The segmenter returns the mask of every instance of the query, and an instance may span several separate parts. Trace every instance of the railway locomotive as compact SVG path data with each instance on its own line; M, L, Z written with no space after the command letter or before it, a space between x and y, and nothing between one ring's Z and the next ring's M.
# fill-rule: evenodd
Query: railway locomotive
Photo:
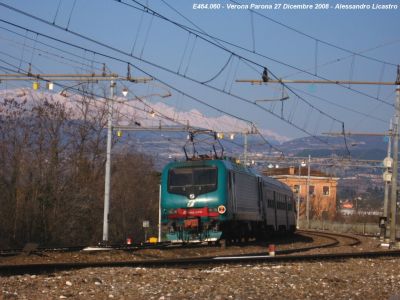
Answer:
M228 242L254 238L262 240L275 232L293 232L296 227L296 209L292 191L288 186L272 178L259 175L252 169L236 162L232 159L210 157L170 163L163 169L162 175L161 194L161 222L168 241L175 242L186 242L203 241L214 242L224 238Z

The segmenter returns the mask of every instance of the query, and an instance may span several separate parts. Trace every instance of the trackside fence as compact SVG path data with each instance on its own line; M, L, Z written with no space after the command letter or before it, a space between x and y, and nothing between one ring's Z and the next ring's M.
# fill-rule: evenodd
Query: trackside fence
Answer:
M380 231L379 225L376 223L347 223L327 221L315 220L310 220L310 229L321 230L325 230L337 232L347 233L364 234L379 235ZM307 223L304 221L300 221L300 229L304 229L307 227Z

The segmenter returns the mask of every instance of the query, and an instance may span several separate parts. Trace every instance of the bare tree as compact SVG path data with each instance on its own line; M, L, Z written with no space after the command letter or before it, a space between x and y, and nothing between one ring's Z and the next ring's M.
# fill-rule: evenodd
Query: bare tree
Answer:
M85 244L101 240L104 184L106 108L94 99L83 96L76 107L72 108L64 102L58 102L51 97L42 97L32 101L2 98L0 104L0 200L0 247L13 246L20 246L29 241L35 241L48 245L52 244L59 245ZM112 184L111 231L110 237L114 240L121 240L129 233L140 235L140 223L144 216L155 224L157 216L158 178L148 157L130 152L113 154Z

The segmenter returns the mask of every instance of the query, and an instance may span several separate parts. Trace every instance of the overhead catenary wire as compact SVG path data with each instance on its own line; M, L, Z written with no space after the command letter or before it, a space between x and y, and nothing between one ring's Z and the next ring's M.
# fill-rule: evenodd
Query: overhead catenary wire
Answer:
M134 94L135 99L140 101L148 107L157 112L157 115L162 117L162 118L172 122L185 128L189 124L186 124L173 118L171 118L163 114L158 110L154 109L154 108L143 101L142 97L135 95ZM138 107L130 104L130 103L124 100L109 99L109 98L102 96L97 95L93 93L89 93L91 96L102 98L106 100L111 100L120 104L133 108L137 110L140 110L146 113L150 113L149 112ZM242 148L244 148L245 147L241 144L236 143L230 140L225 140L225 142L231 143ZM172 139L169 137L162 136L165 140L169 141ZM125 113L118 112L123 116L127 117L129 116ZM175 139L176 142L180 142L182 140L180 139ZM157 133L150 131L151 134L154 135ZM88 94L88 93L89 92L83 92L81 93ZM213 130L210 126L209 130Z
M21 60L21 59L9 54L2 51L0 51L0 54L8 57L12 59L17 61L21 61L26 64L29 65L27 64L31 63L25 60ZM42 73L42 71L38 68L32 65L32 68L36 69L39 73Z
M332 59L327 61L323 63L318 63L317 68L323 67L329 65L341 62L341 61L346 60L353 57L353 54L351 54ZM400 39L396 39L389 42L382 43L373 47L368 48L363 50L357 51L357 53L364 53L368 52L400 42ZM295 76L296 75L304 73L303 71L299 71L297 72L291 73L283 76L280 78L284 79ZM315 69L315 65L311 67L306 69L308 71Z
M317 70L318 66L318 42L320 41L316 40L315 43L315 55L314 64L315 68L314 72L315 76L316 76L318 72L317 73L318 68Z
M93 99L97 98L100 99L109 100L137 110L141 111L145 113L149 113L149 111L141 108L137 106L131 104L124 100L112 99L92 92L81 90L78 88L70 87L70 90L74 90L77 94L84 96L89 96ZM174 120L158 111L151 106L144 102L140 96L134 95L135 99L140 101L148 107L157 112L157 116L172 122L183 127L187 127L187 124ZM129 119L131 117L126 113L122 113L124 112L118 111L119 115L123 116ZM234 142L229 140L224 141L230 143L243 148L243 145ZM68 86L61 84L56 82L55 84L61 87L65 88L69 88ZM90 103L87 104L99 108ZM163 137L165 139L170 140L170 138ZM7 69L10 71L14 71L15 70ZM150 131L150 133L155 134L155 133ZM162 131L161 127L159 131ZM214 130L211 127L210 130ZM137 118L133 120L137 120ZM188 126L188 130L190 129ZM180 140L175 141L181 141Z
M188 57L186 66L183 76L186 77L187 75L188 70L192 59L191 59L196 45L197 39L197 35L196 37L195 35L194 40L192 44L191 50Z
M96 43L106 47L110 48L110 46L104 44L87 37L82 36L81 34L72 32L73 31L68 30L68 32L70 32L81 37ZM319 110L319 112L324 114L328 117L332 117L323 112L324 111ZM112 49L121 53L122 51L118 49L111 47ZM236 98L245 100L247 99L245 99L235 96ZM303 130L305 133L309 134L311 134L306 131ZM293 123L289 122L288 122L289 124L294 125ZM147 63L151 64L151 62L145 61ZM38 19L37 17L33 16L34 18ZM300 129L297 125L297 127L295 126L296 128ZM282 119L287 122L287 120L285 120L282 118L280 119ZM302 98L298 96L299 95L296 95L300 98ZM45 22L47 21L41 20ZM314 107L314 108L318 110L318 109ZM241 57L244 59L246 58ZM303 99L302 99L303 101L305 100ZM125 54L127 53L122 53ZM157 66L160 67L162 66ZM254 63L253 61L252 63ZM196 81L195 79L194 81ZM266 111L268 111L267 109ZM340 122L339 120L338 122Z
M25 49L26 37L28 33L27 29L26 31L25 29L25 36L24 41L22 47L21 55L20 59L20 63L18 69L20 69L22 64L22 61L24 54Z
M384 77L385 66L387 65L383 64L382 65L382 66L379 78L379 79L377 80L382 81L383 75ZM377 97L381 96L380 95L381 87L379 84L377 91Z
M68 29L69 27L73 12L76 4L76 0L74 0L69 16L66 28Z
M323 97L318 96L307 92L301 89L292 87L292 89L293 89L300 93L303 93L308 96L325 102L330 104L331 105L338 107L344 110L353 112L353 113L361 115L378 121L383 123L387 124L387 120L382 119L371 114L367 114L362 112L343 105L337 103L329 100Z
M115 47L111 47L108 45L103 44L105 43L100 43L90 38L82 36L81 34L73 32L67 29L64 29L74 34L81 37L89 40L96 43L119 52L124 54L126 55L130 55L118 49L115 49ZM306 104L310 105L316 109L320 112L329 117L332 117L330 116L324 112L323 112L319 109L318 109L302 98L298 95L295 95L298 97L303 100ZM36 17L26 13L27 12L22 12L22 13L32 17L43 22L48 24L49 22L40 18ZM287 121L281 116L280 118L285 121ZM305 133L312 135L306 131L303 132L307 132ZM185 76L186 74L187 69L186 67ZM295 92L291 91L292 93L296 94ZM223 48L224 50L229 51L224 48ZM258 63L252 62L253 63L257 64ZM272 74L275 78L276 76ZM194 48L193 46L192 50L193 52L193 48ZM208 41L211 43L213 42ZM148 61L145 62L149 63ZM195 36L198 37L198 35ZM55 26L58 27L60 26ZM248 58L247 60L249 61ZM291 124L293 123L288 123ZM19 11L18 9L17 11ZM51 23L50 25L52 25ZM220 45L219 47L221 47ZM132 56L131 54L130 56ZM169 69L168 71L170 71ZM209 86L208 84L207 86ZM186 76L185 77L186 79Z
M233 56L232 54L231 54L226 62L216 74L209 79L205 81L201 82L203 84L208 83L216 79L227 67L229 63L230 63Z
M61 27L57 25L54 25L45 20L22 11L16 9L16 11L42 22L60 29L66 30L70 33L87 40L122 54L141 60L141 61L157 67L166 71L176 74L177 73L167 68L137 57L114 47L85 36L79 33ZM237 95L229 94L239 100L255 105L265 111L268 112L282 120L300 130L309 135L313 136L310 132L291 122L283 118L279 115L256 104L251 101ZM259 64L241 56L238 57L261 67L263 66ZM330 118L336 119L317 108L312 105L312 106L321 113L325 115ZM309 105L311 105L307 101L295 93L296 92L290 91L294 94L300 99ZM225 91L219 89L209 85L205 84L207 86L215 90L225 93ZM202 83L185 75L184 77L201 84ZM234 55L237 55L223 47L222 49ZM216 45L216 44L211 41L205 40L210 43ZM196 37L204 38L199 36L200 35L195 34ZM278 78L274 74L270 74L276 78ZM319 137L314 136L317 139L321 140ZM6 21L2 20L4 22L11 23ZM0 3L1 6L5 4ZM339 123L343 122L337 120ZM217 47L221 48L218 44ZM287 89L290 90L290 88Z
M52 82L56 85L62 88L67 88L76 92L80 94L86 95L116 102L117 103L124 105L129 106L136 109L141 110L144 112L149 113L149 111L143 110L136 106L132 106L125 101L115 99L111 99L107 97L91 92L85 91L83 91L76 87L72 87L62 84L58 82ZM157 111L157 115L167 120L175 123L179 125L185 125L169 117L155 109L151 106L144 102L142 98L136 95L134 95L135 99L139 101L145 105L146 107L150 108L155 111ZM15 72L18 68L14 65L7 63L10 66L14 68L14 69L5 68L1 67L2 68L9 72ZM29 76L29 74L25 72L18 71L17 73ZM1 58L0 61L2 61Z
M58 3L57 7L53 20L53 24L55 24L57 16L58 16L59 8L60 10L61 2L63 0L59 0Z
M143 23L143 19L145 12L142 12L141 16L140 17L139 26L137 26L137 29L135 37L131 50L131 54L133 54L135 49L136 44L139 37L139 34Z
M81 59L95 63L103 66L103 62L97 61L93 59L94 60L89 60L85 58L84 57L68 51L64 49L59 48L52 45L50 45L41 41L37 41L37 44L40 44L47 47L58 51L72 56ZM34 41L35 40L29 37L26 37L19 33L8 28L7 28L0 26L0 29L11 33L18 36ZM42 33L31 31L31 32L47 38L48 39L50 38L49 37L42 34ZM64 43L60 40L52 39L54 40L61 43L66 44L68 43ZM20 29L24 29L23 27L15 26L13 26ZM100 68L96 66L96 69L100 70ZM80 50L85 50L86 52L85 48ZM43 51L45 50L40 50Z
M0 19L0 22L2 22L21 29L25 29L39 34L42 36L70 46L75 47L79 49L89 51L98 55L114 60L126 63L130 63L125 60L123 60L107 54L101 53L98 51L91 50L81 46L68 42L59 39L36 31L31 30L19 25L15 24L11 22ZM213 108L222 113L224 113L233 117L238 118L244 121L249 122L249 121L226 112L211 105L205 102L186 93L183 93L190 98L211 108ZM103 46L115 50L115 51L137 59L137 58L120 50L89 38L83 36L78 33L75 33L69 30L69 32ZM141 60L151 65L164 69L160 67L153 63ZM274 146L268 142L270 146L280 152L283 152ZM164 68L165 70L176 74L175 72ZM178 90L174 87L168 85L171 89ZM242 99L248 101L252 103L250 100ZM138 70L144 71L137 67ZM57 25L53 25L57 27ZM159 80L159 78L158 81L163 82ZM151 77L155 78L154 76ZM187 78L189 77L184 77Z
M260 135L264 142L268 144L274 149L281 153L283 152L272 145L269 144L269 143L262 135L251 121L246 120L242 118L237 117L224 111L220 110L219 110L221 113L229 115L234 118L239 119L249 124L251 124L252 128L255 128ZM153 108L142 100L140 96L135 96L136 99L140 101L148 107L155 111L157 111L157 115L161 116L167 120L175 123L181 125L186 125L169 117L160 112ZM90 93L86 91L83 92L76 88L70 87L57 83L55 84L62 87L67 87L78 92L79 93L84 93L85 95L89 95L100 98L111 100L104 96L101 96L92 92ZM125 105L130 106L124 101L112 100ZM17 71L17 72L25 75L29 75L28 73ZM196 99L189 95L185 94L186 96L195 100L197 100ZM16 70L11 69L7 69L12 72L16 72ZM210 107L214 109L216 109L215 107L208 105ZM12 67L16 68L16 66L9 64ZM207 103L202 103L205 104Z
M73 34L90 41L111 49L118 52L141 60L147 63L151 64L151 63L140 58L135 57L131 54L125 52L116 48L97 41L91 38L83 36L83 35L72 31L67 28L63 28ZM23 11L14 8L7 5L5 5L6 7L33 18L37 20L45 23L49 25L56 26L57 28L61 28L60 26L52 24L49 22L41 18L39 18ZM294 94L307 104L313 107L321 113L328 117L332 117L327 114L321 110L317 108L288 88ZM233 54L238 56L238 55L221 46L214 43L206 39L202 38L210 43L215 45L220 48ZM246 58L240 56L241 58L246 60L261 67L261 65ZM189 65L187 65L184 76L188 78L186 75ZM190 56L191 57L194 48L195 42L194 42ZM163 68L163 69L171 72L172 71L166 68ZM195 34L196 38L201 36ZM272 72L271 75L277 78ZM311 135L311 134L303 130L306 133ZM237 99L245 99L241 97ZM4 5L3 3L0 3L0 5ZM199 81L193 80L199 83ZM279 118L285 121L285 119ZM138 2L133 0L131 1ZM155 13L154 11L151 12ZM276 114L273 115L277 116Z
M251 28L252 40L253 52L257 51L256 50L256 47L255 32L254 20L254 16L252 11L250 11L250 18Z
M145 40L144 40L140 54L140 59L143 56L144 50L146 46L150 33L151 28L153 23L154 18L154 14L152 17L151 15L151 19L149 25L148 25L145 37Z
M100 55L107 57L111 59L115 59L122 62L127 62L125 61L120 59L116 59L115 57L109 55L105 55L95 51L91 50L89 50L80 46L77 46L71 43L66 43L71 46L76 46L77 48L84 49L88 51L91 51ZM221 112L229 115L235 117L237 117L231 114L230 114L225 111L218 109L217 108L206 103L205 102L186 94L186 95L195 100L198 102L199 102L212 108L216 109ZM56 38L41 34L43 35L41 36L45 36L51 39L61 41L59 42L64 42ZM308 134L310 134L299 127L294 124L292 125L302 131L303 131ZM281 152L280 150L273 146L269 143L269 144L272 148L276 149ZM319 138L317 138L318 140L322 141L324 141ZM171 86L169 87L173 88L175 91L176 89ZM21 27L22 26L16 25L17 27ZM4 22L9 23L11 22L4 21ZM243 99L244 100L248 101L249 100ZM264 108L261 109L265 110Z
M384 63L397 67L397 65L398 64L385 61L359 53L352 51L340 46L334 44L315 37L304 32L300 30L285 24L272 18L252 9L248 9L251 11L261 17L281 26L313 40L342 51L345 52L373 61L381 63ZM236 4L241 5L243 4L235 0L228 0Z
M27 45L25 46L33 50L31 52L35 51L37 52L36 56L44 57L51 61L53 61L57 62L61 64L67 65L78 68L84 71L89 72L95 69L100 70L102 70L100 68L96 68L93 66L71 59L64 57L64 56L49 52L36 47L32 47L32 46ZM10 42L11 43L17 45L22 45L21 43L2 37L0 37L1 40ZM17 59L15 57L11 55L4 52L0 51L3 55L6 55L15 59ZM27 64L32 63L32 61L30 62L23 60L23 62ZM38 73L44 73L43 71L39 71ZM58 60L54 58L59 58L59 60ZM20 60L19 57L18 60Z
M187 26L183 25L172 20L166 17L135 0L131 0L131 2L134 2L143 7L142 8L134 6L120 0L111 0L125 5L133 8L137 10L145 12L149 14L153 14L158 17L179 27L195 34L203 35L210 38L217 44L225 50L234 53L230 50L225 48L221 43L232 46L236 48L256 55L282 65L293 69L311 76L313 76L326 81L330 81L336 84L341 87L376 101L380 101L390 106L394 106L394 104L384 101L376 97L363 92L340 83L336 83L336 80L332 80L304 69L297 67L274 58L265 55L244 47L227 41L223 39L213 36L200 29L197 30ZM391 63L387 63L392 66L396 66L398 65ZM195 24L185 17L185 20L189 20L192 25ZM197 25L196 28L200 28ZM179 15L183 16L182 14ZM204 40L208 41L207 39ZM274 78L278 79L277 77Z
M317 64L318 48L318 44L319 40L317 39L316 39L316 43L315 58L315 76L317 73ZM365 95L373 99L370 95L363 93L358 91L358 93L364 94ZM347 148L347 144L346 140L345 141L346 148ZM348 89L353 90L349 86ZM137 3L139 2L132 0L133 1ZM391 104L387 103L387 104L392 106ZM344 123L342 123L342 126L344 126ZM346 138L344 135L344 139L347 139ZM166 2L164 1L163 1L164 3Z

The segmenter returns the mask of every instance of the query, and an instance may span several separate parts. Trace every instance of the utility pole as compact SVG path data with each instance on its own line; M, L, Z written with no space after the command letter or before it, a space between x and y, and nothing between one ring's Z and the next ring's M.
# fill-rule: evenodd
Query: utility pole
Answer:
M247 166L249 160L248 157L248 136L251 135L257 134L257 130L252 123L250 130L248 129L242 133L244 136L244 148L243 153L244 161L244 165Z
M110 200L111 178L111 154L112 138L113 126L112 124L114 99L116 84L115 80L119 77L113 77L110 82L110 96L107 100L108 113L107 124L107 136L106 155L105 178L104 206L103 219L103 236L102 243L107 244L109 240L109 214ZM131 79L130 75L128 74L129 81L136 82L146 82L152 80L151 78Z
M391 204L391 208L390 231L390 242L393 247L396 242L396 224L397 202L397 195L398 165L398 153L399 131L399 121L400 115L399 111L400 107L400 68L398 68L398 84L396 90L395 112L393 128L393 169L392 173Z
M246 132L248 131L244 132L244 165L247 166L247 162L248 146L248 132Z
M297 219L296 226L298 230L300 227L300 222L299 224L300 216L300 191L301 183L300 185L301 179L301 167L304 166L305 163L303 161L299 163L298 178L298 183L297 200Z
M161 223L162 219L161 204L161 194L162 196L161 183L159 186L159 201L158 218L158 240L156 240L160 243L162 240L162 227Z
M310 207L309 190L310 173L311 155L309 155L308 160L308 172L306 186L306 207L307 225L307 229L311 228L310 227Z
M103 240L102 238L103 243L107 243L109 239L108 235L109 231L108 224L109 226L109 216L110 194L110 188L111 166L111 157L112 135L112 126L113 106L115 90L116 84L113 78L110 83L110 96L107 100L108 113L107 130L107 138L106 155L105 178L104 206L103 223Z
M298 183L297 198L297 217L296 228L299 229L299 221L300 211L299 213L300 207L300 186L301 170L301 164L299 164L298 179L299 185Z
M393 161L391 157L391 150L392 144L391 146L392 132L393 128L392 127L392 119L390 122L390 126L389 130L390 134L388 137L387 156L384 161L385 172L384 172L383 176L385 184L384 189L384 203L383 222L380 222L381 232L381 239L384 240L386 239L387 225L389 218L388 210L390 186L391 179L392 173L391 175L390 171L392 167Z
M393 201L397 202L397 196L392 194L397 188L392 187L390 192L390 183L396 182L397 186L398 168L398 162L395 167L395 153L398 153L398 146L396 147L394 140L397 134L397 145L398 143L398 125L396 134L396 118L399 118L397 107L395 110L394 123L390 120L390 127L388 132L381 133L351 132L345 132L346 136L387 136L388 138L387 157L383 161L383 166L385 170L383 174L383 178L385 185L384 193L383 216L379 221L379 225L381 229L381 239L386 239L386 228L390 218L390 243L395 243L394 233L392 233L392 228L394 228L392 222L396 222L396 205L393 205ZM344 133L336 132L324 133L333 136L340 136ZM399 103L398 88L397 91L395 107L400 106ZM391 157L391 150L393 144L393 160ZM397 117L395 116L397 111Z

